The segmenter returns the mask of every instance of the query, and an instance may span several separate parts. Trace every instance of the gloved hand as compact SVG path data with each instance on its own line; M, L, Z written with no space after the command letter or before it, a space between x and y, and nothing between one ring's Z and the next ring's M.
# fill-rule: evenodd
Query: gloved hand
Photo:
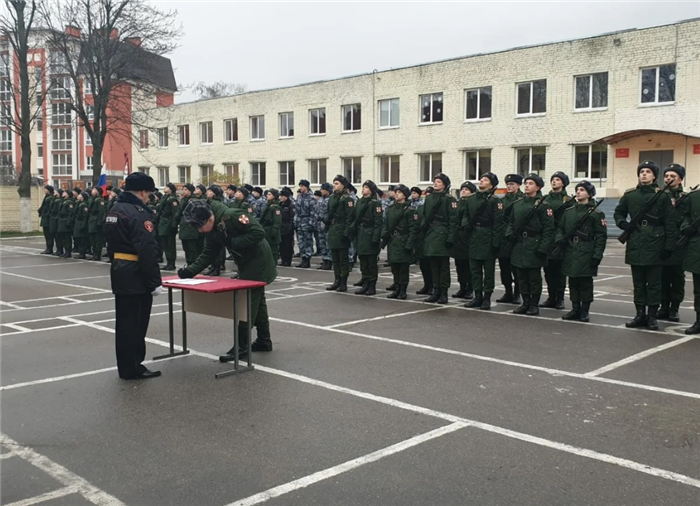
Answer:
M560 239L560 240L556 242L556 246L561 250L562 250L568 246L568 241L567 241L564 239Z
M446 241L446 246L449 250L450 249L454 247L454 243L451 241Z
M160 286L156 287L151 293L152 296L158 296L163 293L163 288L161 284Z
M619 225L619 228L625 231L628 231L630 228L630 223L625 221Z
M179 278L184 279L193 278L194 274L189 268L185 267L178 270L177 273Z
M694 229L690 227L684 229L680 232L684 235L688 237L692 237L696 235L696 233Z
M592 257L590 261L591 267L598 267L601 262L601 259L593 258Z
M666 260L672 256L673 252L672 250L663 250L661 253L660 257L662 260Z
M383 249L388 245L388 242L386 240L382 240L380 244L380 248Z

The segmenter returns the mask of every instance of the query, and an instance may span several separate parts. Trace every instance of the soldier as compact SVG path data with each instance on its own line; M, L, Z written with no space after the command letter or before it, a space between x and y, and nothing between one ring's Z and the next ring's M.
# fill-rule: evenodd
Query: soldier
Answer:
M426 294L433 295L433 280L429 260L424 253L424 235L420 232L425 221L425 208L423 204L416 209L419 219L419 231L417 235L414 248L415 256L418 261L423 280L423 286L415 294L422 295ZM425 189L426 198L433 193L433 187L429 187Z
M661 296L661 277L663 270L663 262L672 256L674 244L677 237L673 209L669 195L658 187L657 182L659 168L653 161L643 161L637 168L639 184L634 188L628 189L621 198L614 212L614 219L619 228L631 234L626 244L625 263L631 266L636 314L633 320L626 323L626 327L631 328L646 327L651 330L658 330L657 314ZM632 220L627 221L628 215Z
M294 254L294 223L295 207L292 199L293 193L291 189L285 186L280 191L281 228L281 239L280 250L281 266L291 266L291 262Z
M73 220L75 212L74 208L75 206L73 199L71 197L71 192L65 191L63 193L63 198L58 216L58 223L57 234L60 236L61 250L65 252L59 257L66 258L72 258L72 239L71 235L73 228Z
M295 226L297 233L297 239L301 260L301 262L294 267L310 268L310 259L313 254L313 217L315 202L312 194L309 189L310 185L309 180L299 180L299 195L296 202Z
M666 259L663 266L661 278L662 282L661 303L656 319L664 319L673 322L679 322L679 307L685 296L685 273L683 267L683 260L686 254L686 247L676 247L670 258ZM678 164L670 164L664 170L664 181L671 198L671 203L674 208L673 217L676 223L672 226L678 231L683 218L685 202L688 194L683 192L682 184L686 171L684 167Z
M232 184L231 184L229 185L228 185L225 191L225 203L228 207L232 201L236 199L235 194L237 190L237 186Z
M328 214L328 203L332 190L332 185L325 181L321 186L321 198L316 202L315 213L315 228L318 233L318 245L320 249L322 262L318 269L323 270L332 270L332 261L330 249L328 246L328 230L325 224Z
M355 291L355 294L366 295L376 295L376 284L378 277L378 257L380 250L381 233L383 221L382 203L377 199L377 186L373 181L368 180L363 183L362 190L362 197L355 206L355 218L352 226L357 238L357 251L360 262L360 268L363 284L361 288Z
M386 211L395 201L395 191L398 185L389 185L386 193L383 197L381 201L382 209L385 217L386 215Z
M348 259L349 271L353 270L357 257L356 244L357 246L357 237L351 233L350 241L350 245L348 251ZM358 197L356 188L350 182L347 188L348 194L354 205L357 205ZM353 286L362 286L362 281L361 279L353 284ZM383 194L382 190L378 190L378 196L381 198Z
M700 334L700 191L696 190L689 193L681 209L683 210L683 218L680 231L681 235L679 242L682 247L686 252L683 264L684 270L692 273L693 280L694 310L696 314L695 323L684 331L689 335Z
M40 218L40 225L42 228L45 240L46 248L41 254L53 254L54 242L55 238L51 231L51 207L54 200L54 188L50 185L44 185L44 192L45 195L41 205L38 210L38 214Z
M440 173L433 178L434 192L426 198L424 220L421 226L421 233L424 237L424 255L429 259L433 285L433 294L423 302L444 304L448 302L448 290L451 283L449 250L455 245L453 243L458 226L457 217L457 200L449 194L450 180L447 175Z
M566 286L566 277L563 273L563 262L560 254L557 259L549 253L547 264L544 268L545 280L547 285L548 297L539 307L560 309L564 309L564 297ZM569 178L565 173L558 171L553 174L550 179L551 192L545 197L545 201L552 209L554 217L554 225L556 230L565 211L575 203L575 199L566 194L566 188L569 184Z
M58 232L58 218L61 206L62 206L64 190L59 188L56 192L56 196L52 202L50 210L49 229L51 234L54 238L56 246L56 252L52 253L55 256L62 256L64 253L62 238Z
M98 261L102 260L103 236L103 227L106 216L106 212L105 201L102 195L101 189L96 187L91 187L91 198L88 203L89 210L88 229L88 237L84 240L89 241L89 246L88 250L92 250L92 256L91 260Z
M251 192L252 197L251 201L253 213L256 219L260 220L262 213L264 207L266 203L266 200L263 196L263 190L261 187L255 186Z
M250 196L249 192L247 188L242 186L235 191L233 200L229 202L228 207L243 210L249 214L253 215L253 209L250 203ZM216 199L224 202L223 197Z
M265 196L267 199L267 205L263 208L260 223L263 227L265 231L267 240L270 246L275 265L277 265L281 240L281 229L282 221L281 210L279 204L279 191L273 188L265 191Z
M226 207L224 193L220 186L214 184L209 187L206 192L207 201L212 209L216 209L222 205ZM243 210L247 212L252 211L247 202L247 189L242 187L236 190L237 198L227 206L230 208L234 208ZM219 255L204 274L210 276L219 276L221 271L225 271L225 251L221 250ZM244 197L244 192L246 192Z
M354 218L354 209L355 205L348 193L349 182L343 175L337 175L333 181L333 195L329 198L328 209L328 215L326 225L328 229L328 243L331 251L335 280L326 290L335 290L341 292L347 291L347 280L349 272L348 254L350 242L350 231Z
M105 230L108 247L108 255L111 260L111 285L115 298L116 320L115 336L117 365L120 378L127 380L146 379L160 376L160 371L151 371L142 364L146 353L145 337L148 329L153 298L162 292L162 283L157 258L154 218L152 211L147 205L149 193L155 190L154 180L142 172L135 172L127 176L123 191L106 217Z
M214 261L225 249L225 244L230 244L234 252L239 279L271 283L277 276L276 268L268 242L265 238L265 231L256 218L242 209L228 208L223 204L212 207L201 199L190 203L184 213L183 218L202 233L206 235L204 251L193 264L178 270L179 278L192 278ZM257 339L252 344L252 351L272 351L272 345L269 320L265 296L265 287L250 289L251 322L239 322L239 359L247 358L247 349L250 337L250 326L255 325L257 332ZM218 357L221 362L235 361L235 351L232 347L227 353Z
M556 246L563 254L563 274L569 278L569 293L573 308L568 313L562 316L562 320L576 320L584 322L589 322L589 311L593 298L593 279L597 274L598 267L603 257L607 241L607 233L606 222L604 213L596 209L596 202L592 200L596 193L596 186L585 180L575 185L575 206L569 206L560 219L556 234Z
M416 210L424 204L424 202L421 197L422 195L422 190L418 187L411 187L411 197L410 202L412 209Z
M176 221L179 226L179 236L185 256L185 261L187 265L191 264L196 260L199 255L197 244L200 236L199 232L185 221L183 217L184 210L191 201L195 198L193 194L196 188L193 185L188 183L183 186L181 198L179 204L179 209L176 217Z
M165 255L166 264L161 270L175 270L176 248L175 237L177 233L177 216L179 213L179 202L176 193L176 186L172 183L168 183L163 190L164 196L158 206L158 235L161 239L163 246L163 251Z
M74 224L76 215L78 200L78 196L84 191L79 187L74 187L72 191L72 195L71 195L73 202L75 206L69 229L72 239L72 233L74 228ZM73 250L77 251L77 246L73 239ZM67 257L72 259L72 256Z
M504 295L495 301L499 303L505 303L520 304L520 293L518 281L513 268L512 269L510 254L505 254L505 249L510 249L504 240L504 247L499 254L499 265L501 281L505 289ZM509 174L505 176L506 188L506 195L502 198L504 218L506 225L514 202L522 198L523 194L520 189L523 179L521 175L517 174Z
M502 242L505 225L503 211L503 202L494 196L499 181L496 175L490 172L482 175L479 181L478 193L466 201L467 212L463 222L469 237L469 263L474 294L474 299L466 304L465 307L476 308L488 311L491 307L491 298L495 285L495 264Z
M91 202L90 197L87 192L81 192L77 197L76 202L74 223L72 235L74 239L76 251L80 254L75 258L82 259L87 259L86 253L89 251L91 243L89 236L89 214Z
M387 256L393 277L393 290L386 298L406 299L409 280L409 267L413 257L413 247L419 226L419 218L417 212L412 209L410 201L410 189L404 185L398 185L394 194L394 203L387 208L386 218L383 222L381 234L382 239L381 248L387 247Z
M196 199L206 199L206 194L207 190L206 186L202 184L198 184L197 186L196 184L193 194ZM229 190L231 187L236 188L233 190L235 194L235 189L238 189L233 185L229 185Z
M473 299L473 294L470 269L469 264L469 257L468 234L465 229L467 212L467 199L477 192L476 187L471 181L464 181L460 187L460 197L457 210L459 227L456 236L453 241L454 245L451 251L451 257L455 259L455 264L459 286L459 290L452 295L453 298Z
M315 202L314 208L313 219L313 237L315 245L313 256L321 256L321 248L320 243L319 230L317 226L318 220L318 205L322 197L322 193L321 190L315 190L313 194ZM322 264L316 269L321 269L323 266L323 262Z
M541 192L544 182L541 177L533 173L524 178L525 191L522 198L513 203L507 222L506 237L512 244L511 265L517 269L516 273L523 300L522 305L515 309L512 313L532 316L539 315L539 302L542 290L541 268L547 263L547 255L550 250L555 234L554 226L553 211L543 199Z

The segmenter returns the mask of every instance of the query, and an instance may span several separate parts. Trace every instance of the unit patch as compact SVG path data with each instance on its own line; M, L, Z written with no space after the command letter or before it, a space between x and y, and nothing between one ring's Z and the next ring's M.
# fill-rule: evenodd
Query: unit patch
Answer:
M458 205L457 202L452 202L451 206L452 206L453 209L457 209Z
M243 214L241 214L238 219L242 224L247 225L251 222L250 221L247 215Z
M548 208L547 211L547 216L551 218L552 216L553 218L553 212L551 208Z
M379 214L383 213L382 212L382 208L380 207L376 207L376 212Z
M144 224L145 229L150 233L152 233L154 230L154 224L150 221L145 221Z

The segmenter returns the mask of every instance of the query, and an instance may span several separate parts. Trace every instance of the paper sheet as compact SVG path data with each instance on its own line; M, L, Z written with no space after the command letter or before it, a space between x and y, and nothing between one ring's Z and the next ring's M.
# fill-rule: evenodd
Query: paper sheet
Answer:
M216 280L202 279L180 279L178 280L168 280L167 283L170 284L177 284L181 285L194 286L209 283L216 282Z

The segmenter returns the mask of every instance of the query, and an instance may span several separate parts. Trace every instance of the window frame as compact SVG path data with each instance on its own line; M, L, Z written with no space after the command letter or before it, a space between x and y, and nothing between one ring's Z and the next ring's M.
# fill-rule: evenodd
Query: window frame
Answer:
M166 185L168 181L169 177L169 167L165 166L159 166L157 167L158 173L158 178L159 182L158 186L162 187Z
M420 153L418 156L419 165L418 167L419 173L418 177L419 181L419 184L432 184L434 180L434 176L442 172L442 152L430 152L426 153ZM422 179L423 163L423 157L428 156L430 157L430 173L431 179L428 181ZM433 168L433 158L436 154L440 156L440 169L436 171Z
M72 128L51 128L51 147L52 151L72 151L73 147L73 143ZM67 135L63 135L62 139L60 134L57 138L56 136L56 132L67 132Z
M204 121L199 123L199 129L200 145L212 145L214 137L213 132L213 121Z
M573 84L574 88L573 99L573 108L574 112L595 112L608 110L609 106L609 71L604 71L602 72L594 72L587 74L574 75L574 79ZM594 75L607 74L608 76L606 94L606 105L599 107L593 107L593 97L594 91L593 87L594 79ZM577 107L577 91L578 93L577 80L580 78L585 78L585 77L589 78L589 94L588 101L589 105L586 107Z
M229 118L223 120L224 124L224 144L228 144L237 143L239 139L238 124L237 118ZM229 139L229 133L231 134Z
M191 182L191 166L180 165L176 168L178 168L178 183L187 183ZM182 173L184 169L184 174Z
M662 64L653 66L641 67L639 69L639 90L638 94L639 100L638 107L652 107L672 105L676 104L676 87L674 86L673 100L669 101L659 102L659 93L660 79L659 79L661 67L672 66L674 67L674 76L673 81L677 82L677 63ZM656 69L655 92L655 101L651 102L642 102L643 70Z
M256 161L258 162L250 162L251 185L258 186L262 187L266 186L266 162ZM257 168L257 175L256 173L255 168Z
M379 171L379 184L396 184L400 183L400 173L401 169L400 164L401 155L378 155ZM397 162L397 176L396 180L385 180L383 177L383 161L388 158L388 169L389 179L391 179L392 167L392 160L395 158Z
M515 100L516 116L517 118L528 117L535 117L546 116L547 112L547 78L537 79L515 83L515 91L516 95ZM534 100L534 84L541 81L545 83L545 110L542 112L533 112ZM519 97L520 85L530 84L530 89L529 112L525 113L521 113L518 111L519 103Z
M573 161L572 165L573 169L573 174L572 181L580 181L584 180L595 181L593 180L602 181L607 181L609 149L607 145L601 143L599 144L576 144L572 146L572 151ZM593 177L591 173L593 162L593 147L597 145L606 147L606 154L605 177ZM582 147L588 147L588 159L587 176L581 177L578 176L576 149Z
M166 127L159 128L157 129L158 137L158 143L157 147L160 149L165 149L169 147L169 129L166 125Z
M240 164L237 162L233 162L235 163L227 163L223 164L224 168L224 173L229 177L239 178L240 171L239 166L240 168ZM229 169L230 166L230 171Z
M546 166L547 146L537 145L532 146L518 146L514 148L515 160L515 169L514 173L522 175L524 177L533 172L532 167L533 153L533 149L544 149L544 166L541 170L542 174L538 169L537 174L542 178L546 172ZM529 170L524 174L520 172L520 166L518 152L525 149L529 149L529 153L528 164Z
M5 152L12 152L13 150L14 139L13 138L13 131L10 129L0 129L0 151Z
M51 104L51 122L52 126L70 126L72 123L72 114L69 103L65 102L57 102Z
M266 133L265 130L265 115L255 115L250 117L250 138L251 142L256 141L264 141ZM262 129L262 137L260 135ZM258 137L254 137L255 134Z
M379 116L378 121L378 130L386 130L400 128L400 97L395 98L385 99L378 100L378 112ZM388 103L388 114L389 124L382 127L382 108L381 110L382 101ZM398 107L397 105L398 116L396 125L392 125L393 114L392 113L393 110L392 105L393 101L397 101Z
M279 177L279 186L293 186L295 179L295 161L291 160L285 161L278 161ZM285 164L285 167L283 171L283 164ZM291 165L291 171L290 168L290 163Z
M308 159L309 169L309 180L312 185L319 185L327 181L328 167L328 158L318 158L314 159ZM321 162L324 166L323 171L323 174L321 170ZM315 167L313 166L315 163Z
M209 184L213 184L212 183L210 179L211 177L214 173L215 172L213 164L201 164L200 166L199 164L200 172L200 181L204 180L205 177L208 178Z
M53 176L58 175L62 176L69 175L73 175L72 166L72 152L67 153L52 153L52 164L51 168ZM60 163L62 161L66 162L63 164ZM64 159L60 160L62 156ZM59 164L55 161L58 160ZM65 169L60 169L62 167ZM57 170L55 169L60 168Z
M322 136L326 135L327 129L327 125L326 108L324 107L309 109L309 136ZM314 127L314 115L313 117L315 111L319 112L316 121L317 125ZM315 127L319 131L313 132ZM323 128L323 132L321 132L321 125Z
M361 121L362 112L361 103L355 103L351 104L346 104L341 106L341 133L355 133L361 131ZM346 129L346 120L349 113L350 125L350 129ZM357 113L357 119L358 125L355 129L355 112L353 108L357 108L356 115ZM346 112L346 108L350 108L348 113Z
M444 92L435 92L431 93L423 94L419 95L419 107L418 111L419 115L419 125L433 125L442 124L444 120ZM430 97L430 107L431 121L423 121L422 116L422 105L424 97ZM438 121L433 121L432 119L434 114L433 110L434 106L434 97L439 95L440 97L439 103L442 105L440 113L442 118Z
M493 116L493 86L482 86L480 87L464 89L464 123L474 123L491 121ZM491 105L489 115L488 117L480 117L481 111L481 105L482 91L482 90L491 89ZM468 110L468 93L472 91L478 91L477 100L477 118L467 118Z
M139 130L139 150L141 151L148 150L149 148L149 133L147 129L141 129L143 130Z
M178 147L190 147L190 137L189 124L178 125ZM184 143L183 140L187 140ZM186 139L183 139L184 136Z
M463 180L465 181L478 182L484 173L492 172L492 148L482 148L480 149L467 149L463 150ZM476 175L476 178L470 178L468 161L470 153L477 153ZM486 158L486 156L482 157L482 153L488 152L489 165L488 170L481 170L482 161L481 163L482 158Z
M294 111L288 111L279 113L279 139L290 139L294 138L295 131L294 122ZM287 135L282 134L286 126ZM291 129L290 126L290 119L291 121Z
M357 156L355 157L341 157L341 161L342 173L348 180L351 184L356 185L362 183L362 156ZM346 164L346 162L350 162L350 178L348 175ZM359 165L357 172L355 167L356 161Z
M0 77L0 102L12 102L12 87L11 82L9 77Z

